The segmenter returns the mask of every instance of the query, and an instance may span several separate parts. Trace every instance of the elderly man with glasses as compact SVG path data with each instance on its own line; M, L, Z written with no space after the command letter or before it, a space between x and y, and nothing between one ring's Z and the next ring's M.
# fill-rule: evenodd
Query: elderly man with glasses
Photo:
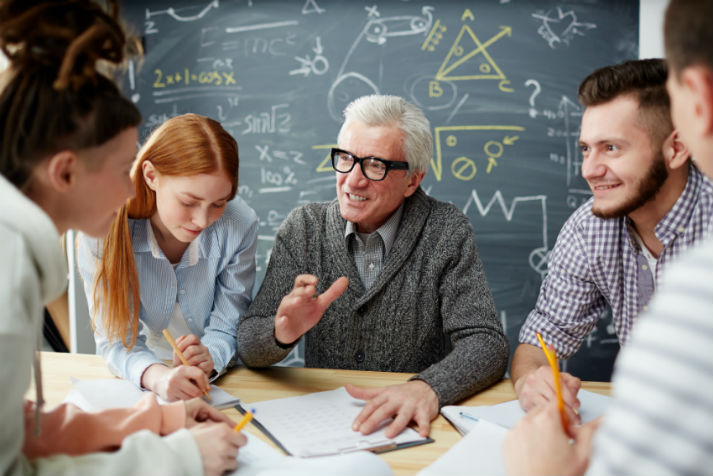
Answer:
M267 272L259 293L238 326L238 354L245 364L252 367L268 366L283 359L304 334L305 356L307 367L409 372L418 374L400 385L368 389L347 385L350 395L368 402L353 424L353 429L367 435L393 416L386 433L392 438L413 420L424 437L429 433L431 423L443 405L452 404L498 381L504 375L508 358L508 343L496 313L468 218L454 206L427 196L419 186L431 160L433 143L430 125L420 109L395 96L364 96L351 103L345 110L345 120L338 137L339 148L332 149L332 164L336 172L337 200L300 206L289 215L277 233Z

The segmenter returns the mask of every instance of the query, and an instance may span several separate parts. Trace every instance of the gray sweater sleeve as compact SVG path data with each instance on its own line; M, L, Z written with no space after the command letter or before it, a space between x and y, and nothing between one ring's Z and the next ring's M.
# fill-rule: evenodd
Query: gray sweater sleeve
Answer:
M279 346L274 336L274 325L275 313L283 297L292 290L295 277L299 274L307 272L304 268L304 264L300 265L293 255L290 249L290 243L295 239L297 230L303 228L294 224L300 210L295 210L290 214L277 232L266 274L258 293L238 325L237 332L238 355L244 364L249 367L265 367L278 362L287 356L292 347Z
M420 372L415 378L426 381L436 392L440 406L452 404L488 387L501 379L507 368L509 349L508 342L497 316L494 303L477 249L472 228L466 217L459 213L449 220L453 225L442 233L443 240L433 251L441 255L445 265L437 285L440 302L440 315L443 330L453 349L441 360Z

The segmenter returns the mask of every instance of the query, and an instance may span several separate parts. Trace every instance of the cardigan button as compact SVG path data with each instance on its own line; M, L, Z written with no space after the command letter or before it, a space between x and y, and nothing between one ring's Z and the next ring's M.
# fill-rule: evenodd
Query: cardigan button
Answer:
M360 350L356 352L354 357L356 362L359 363L360 363L364 362L365 358L365 353L361 350Z

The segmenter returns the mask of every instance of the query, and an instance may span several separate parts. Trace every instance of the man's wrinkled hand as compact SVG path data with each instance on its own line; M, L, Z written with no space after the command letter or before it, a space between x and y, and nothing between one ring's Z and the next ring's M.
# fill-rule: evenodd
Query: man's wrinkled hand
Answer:
M353 422L352 429L363 434L369 434L381 427L384 421L390 418L394 418L386 429L385 433L388 438L392 438L399 434L412 420L416 424L419 434L424 437L428 436L430 429L430 422L438 416L439 410L439 403L435 392L426 382L419 380L413 380L406 383L379 388L365 388L347 384L345 389L352 397L367 401L365 407Z
M309 330L317 324L330 304L341 295L348 288L348 280L345 276L338 279L321 295L316 295L317 276L305 274L296 276L293 290L282 299L275 318L275 338L282 344L290 344L296 341Z

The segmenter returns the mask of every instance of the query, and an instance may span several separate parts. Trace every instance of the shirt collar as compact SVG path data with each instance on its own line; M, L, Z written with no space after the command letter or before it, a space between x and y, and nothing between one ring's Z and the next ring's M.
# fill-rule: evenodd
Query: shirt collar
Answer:
M375 232L379 234L384 244L384 256L388 255L389 252L394 243L403 213L404 203L402 203L396 211L388 218L386 222L379 227ZM357 234L357 227L354 223L347 221L344 234L345 240L348 242L349 237Z
M673 206L659 222L655 228L655 234L664 245L672 240L678 235L684 232L687 224L696 207L700 190L703 185L704 178L701 172L691 163L689 166L689 176L685 187L681 195Z
M149 219L146 219L148 231L149 247L153 257L157 259L163 259L164 255L158 244ZM187 249L188 253L188 261L185 266L193 266L198 263L199 255L199 243L200 235L190 243ZM179 263L179 264L184 261L183 257ZM186 255L184 251L184 258Z

